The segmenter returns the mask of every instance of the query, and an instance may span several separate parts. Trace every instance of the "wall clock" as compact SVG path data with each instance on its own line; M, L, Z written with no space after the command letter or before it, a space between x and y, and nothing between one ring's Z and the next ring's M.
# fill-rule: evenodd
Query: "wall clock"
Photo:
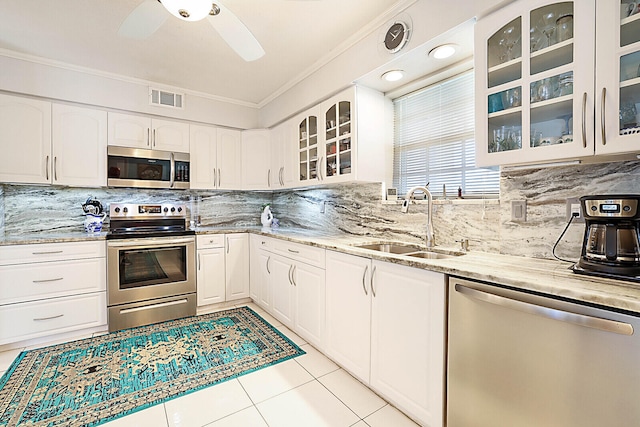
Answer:
M387 31L386 31L383 43L387 51L391 53L395 53L401 50L405 46L409 39L410 29L406 23L402 21L396 21L388 27Z

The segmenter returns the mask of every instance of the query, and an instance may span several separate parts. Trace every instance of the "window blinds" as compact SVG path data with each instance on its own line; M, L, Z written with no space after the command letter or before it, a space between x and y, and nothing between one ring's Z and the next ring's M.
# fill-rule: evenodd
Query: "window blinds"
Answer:
M463 194L472 196L487 195L497 195L499 191L499 170L475 167L474 112L474 87L473 72L469 71L452 78L394 100L394 160L393 165L394 185L398 190L398 194L405 194L412 186L428 184L433 195L441 196L445 184L448 196L456 196L458 188L462 188Z

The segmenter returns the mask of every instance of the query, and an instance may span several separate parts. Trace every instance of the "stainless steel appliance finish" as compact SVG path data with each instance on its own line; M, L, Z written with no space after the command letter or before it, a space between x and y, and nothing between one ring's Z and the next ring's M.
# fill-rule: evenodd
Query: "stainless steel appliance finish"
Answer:
M640 407L636 402L640 389L640 338L636 333L640 328L640 317L607 310L457 278L449 278L449 312L447 394L447 427L532 427L547 426L570 427L639 425Z
M196 298L195 239L194 232L186 228L186 209L184 205L176 204L111 204L110 209L111 214L110 231L107 237L107 264L109 331L194 315L196 310Z
M587 274L610 275L626 278L638 279L640 275L640 213L639 209L640 195L615 195L613 196L585 196L580 199L586 224L585 233L581 257L574 271Z
M154 150L139 149L113 146L108 146L108 170L107 185L113 187L158 188L188 189L190 177L190 156L186 153L177 153Z

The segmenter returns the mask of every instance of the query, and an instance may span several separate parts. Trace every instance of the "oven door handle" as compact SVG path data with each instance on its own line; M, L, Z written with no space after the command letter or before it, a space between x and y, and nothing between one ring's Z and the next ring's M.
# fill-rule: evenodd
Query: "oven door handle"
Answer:
M128 248L132 247L149 248L182 244L194 243L195 239L192 237L188 237L184 238L154 238L132 239L112 240L107 243L107 247L122 248Z

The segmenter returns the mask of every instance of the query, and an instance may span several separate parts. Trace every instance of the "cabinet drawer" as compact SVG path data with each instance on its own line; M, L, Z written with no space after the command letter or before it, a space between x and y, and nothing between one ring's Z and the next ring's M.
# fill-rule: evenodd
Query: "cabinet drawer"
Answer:
M273 251L289 258L325 269L325 250L321 248L278 240L274 240L273 245Z
M63 332L106 325L106 292L101 292L82 296L58 298L42 301L8 305L0 307L0 344L20 341Z
M276 240L275 239L263 236L262 235L250 234L250 244L256 248L268 250L273 248L273 245Z
M0 265L5 265L52 261L60 261L64 260L102 257L106 256L106 241L91 241L89 242L51 243L19 245L0 246Z
M0 305L23 302L33 300L102 291L106 290L106 271L105 258L92 258L92 259L56 262L0 266Z
M202 249L219 248L225 246L225 234L207 234L205 235L196 235L197 250Z

